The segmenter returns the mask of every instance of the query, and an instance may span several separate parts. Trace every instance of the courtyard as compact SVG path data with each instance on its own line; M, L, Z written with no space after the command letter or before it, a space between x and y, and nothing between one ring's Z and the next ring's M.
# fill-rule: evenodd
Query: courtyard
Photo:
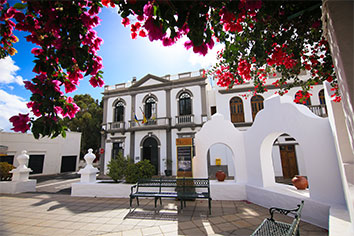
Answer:
M0 234L4 236L31 235L120 235L130 235L134 236L145 235L231 235L250 235L264 219L269 216L268 209L246 201L212 201L212 214L208 215L207 201L201 200L187 202L187 207L180 211L179 202L167 198L162 201L163 205L155 209L153 199L140 199L140 207L129 209L129 198L98 198L72 197L66 194L50 193L20 193L22 194L10 195L4 194L0 195L1 208L0 215ZM327 230L301 221L300 226L300 235L328 235ZM276 215L276 219L289 222L292 218L284 216ZM134 200L134 208L136 203Z

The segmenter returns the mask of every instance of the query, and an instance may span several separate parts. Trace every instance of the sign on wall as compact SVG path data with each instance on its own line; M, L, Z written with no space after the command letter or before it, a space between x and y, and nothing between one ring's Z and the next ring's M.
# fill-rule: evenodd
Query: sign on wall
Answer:
M176 141L177 161L177 177L191 177L193 176L192 171L192 163L193 149L193 145L192 138L177 138Z

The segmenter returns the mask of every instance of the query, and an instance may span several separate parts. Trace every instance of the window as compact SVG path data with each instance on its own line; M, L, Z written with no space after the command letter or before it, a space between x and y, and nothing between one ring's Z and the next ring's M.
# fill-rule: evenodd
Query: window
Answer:
M298 104L303 104L307 106L310 106L311 104L311 102L310 97L309 97L301 103L302 102L298 102L296 101L300 99L297 99L299 95L301 97L306 97L301 95L301 93L303 92L299 91L295 94L295 102Z
M183 92L179 97L179 114L180 116L185 115L191 115L192 113L192 106L191 97L189 93L185 92Z
M243 103L242 99L238 97L235 97L230 100L230 110L231 122L233 123L237 123L244 122L244 114Z
M255 118L257 113L264 108L263 103L264 100L262 96L258 95L256 95L252 97L251 100L252 115L253 121Z
M124 151L123 146L123 142L115 142L114 144L113 142L112 155L112 159L118 158L117 157L118 153L121 152L123 156Z
M319 100L321 105L325 105L326 103L325 102L324 89L323 89L319 91Z
M124 105L123 101L118 101L115 106L114 111L114 122L120 122L124 121Z
M156 117L156 109L157 105L156 100L154 97L148 97L145 102L145 116L147 119L151 119L155 117Z

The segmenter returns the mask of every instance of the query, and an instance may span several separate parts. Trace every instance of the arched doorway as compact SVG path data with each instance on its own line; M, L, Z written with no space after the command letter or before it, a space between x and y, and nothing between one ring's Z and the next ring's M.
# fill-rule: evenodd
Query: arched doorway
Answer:
M289 135L284 133L277 137L273 144L272 153L273 164L275 179L276 183L291 184L291 179L296 175L305 175L306 177L306 172L303 160L303 155L299 144L296 139Z
M235 171L233 157L233 153L229 146L226 145L222 143L216 143L211 146L208 150L207 155L208 173L208 177L211 179L216 179L215 173L219 170L220 170L224 171L226 175L226 179L234 180L235 178Z
M145 139L143 143L142 155L142 159L145 160L149 160L151 163L155 168L155 175L157 175L159 170L159 166L158 147L158 143L156 139L152 137L149 137Z

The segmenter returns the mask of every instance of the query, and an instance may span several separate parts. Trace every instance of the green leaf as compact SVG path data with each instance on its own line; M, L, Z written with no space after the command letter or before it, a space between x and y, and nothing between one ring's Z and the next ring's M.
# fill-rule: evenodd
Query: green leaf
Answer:
M21 10L26 8L27 6L27 4L18 3L14 4L13 8L14 7L16 9Z

